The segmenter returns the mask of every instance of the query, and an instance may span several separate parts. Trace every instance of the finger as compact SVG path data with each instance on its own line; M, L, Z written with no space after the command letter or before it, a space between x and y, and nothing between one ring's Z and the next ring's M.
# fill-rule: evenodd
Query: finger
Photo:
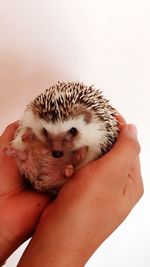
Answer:
M140 152L140 146L136 136L134 132L135 130L133 125L126 125L120 132L118 139L113 148L106 154L103 157L96 161L92 163L92 170L95 172L101 172L103 168L103 170L108 172L108 175L112 176L112 174L120 179L120 175L125 176L127 176L133 164L133 163Z
M13 123L7 126L7 127L4 131L0 137L0 144L4 145L10 142L14 136L16 129L17 131L18 125L18 121L17 121Z

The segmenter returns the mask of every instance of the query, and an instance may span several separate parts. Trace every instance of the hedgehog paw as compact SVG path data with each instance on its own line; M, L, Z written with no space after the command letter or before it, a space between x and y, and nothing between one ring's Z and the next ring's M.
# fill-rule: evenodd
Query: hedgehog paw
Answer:
M74 172L74 169L72 165L67 165L67 167L66 167L64 172L66 177L68 177L68 178L72 176Z

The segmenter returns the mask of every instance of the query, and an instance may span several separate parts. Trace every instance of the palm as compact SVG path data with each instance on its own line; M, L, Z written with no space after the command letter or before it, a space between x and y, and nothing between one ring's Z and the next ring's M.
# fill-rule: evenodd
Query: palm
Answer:
M3 227L1 229L4 235L7 234L6 238L10 240L13 244L12 245L16 247L29 238L32 232L33 231L41 213L49 201L48 196L36 192L31 190L26 187L22 178L13 159L5 156L3 152L3 145L7 144L10 138L9 134L12 132L8 128L0 138L0 185L1 183L0 192L0 216Z

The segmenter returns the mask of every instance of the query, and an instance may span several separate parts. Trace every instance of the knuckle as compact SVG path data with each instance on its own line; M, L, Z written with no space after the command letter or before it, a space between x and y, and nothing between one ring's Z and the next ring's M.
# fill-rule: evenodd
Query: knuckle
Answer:
M141 177L139 182L136 186L136 201L139 201L143 195L144 193L144 186L142 181L142 177Z
M139 190L139 198L141 198L143 196L144 192L144 186L142 182L141 183ZM142 181L142 178L141 179Z
M141 149L141 147L138 141L135 143L135 149L138 155L139 153L140 155Z
M129 141L130 145L133 149L137 155L140 154L141 148L140 144L137 138L134 137L136 136L130 136L130 137Z

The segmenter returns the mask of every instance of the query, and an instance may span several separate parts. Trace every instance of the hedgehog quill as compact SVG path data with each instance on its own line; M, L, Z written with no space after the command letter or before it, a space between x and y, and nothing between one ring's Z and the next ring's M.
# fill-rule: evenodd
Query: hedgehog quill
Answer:
M119 130L119 125L115 116L116 112L110 105L108 100L103 97L102 92L92 86L87 86L82 83L76 82L58 82L56 85L52 86L43 93L38 96L28 104L20 121L19 126L13 141L5 150L6 154L15 157L19 168L21 172L30 182L34 188L40 191L50 192L50 194L57 194L66 181L78 170L90 162L97 159L110 150L116 141Z

